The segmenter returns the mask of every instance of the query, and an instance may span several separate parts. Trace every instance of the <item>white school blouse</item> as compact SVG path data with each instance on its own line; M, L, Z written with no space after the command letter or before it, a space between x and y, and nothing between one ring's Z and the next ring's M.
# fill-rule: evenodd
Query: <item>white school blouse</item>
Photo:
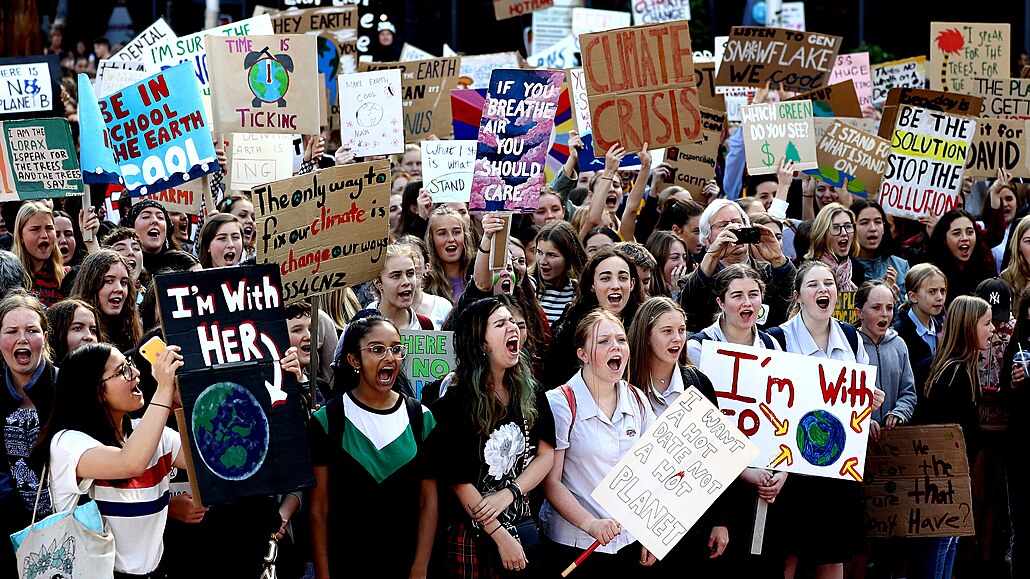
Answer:
M863 364L869 364L869 357L859 337L857 353L853 352L846 335L838 322L831 319L831 328L826 351L822 350L814 341L803 321L803 312L799 313L780 326L784 333L787 352L800 354L811 357L826 358L843 361L853 361Z

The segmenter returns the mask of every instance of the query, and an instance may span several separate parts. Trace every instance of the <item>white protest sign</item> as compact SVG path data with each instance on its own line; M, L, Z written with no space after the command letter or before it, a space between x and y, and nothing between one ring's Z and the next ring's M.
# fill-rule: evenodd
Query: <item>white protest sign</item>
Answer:
M110 57L114 60L141 61L149 48L159 43L164 42L177 37L166 22L162 16L156 21L129 42L120 50Z
M572 10L572 32L575 36L631 26L631 14L626 12L577 7Z
M835 84L849 80L853 80L856 92L861 106L871 106L873 101L873 92L869 53L864 51L858 53L842 54L838 55L827 85Z
M585 75L582 67L570 69L567 72L571 103L574 111L574 118L580 137L583 137L590 134L592 129L591 120L591 111L589 105L586 87Z
M374 71L348 74L339 76L340 96L341 142L349 145L355 156L364 156L400 153L404 151L404 120L400 69L386 69Z
M741 109L742 125L747 167L750 174L755 175L776 173L778 166L784 158L794 161L797 170L815 169L818 165L817 160L813 106L810 100L776 102L745 105Z
M228 136L228 143L226 150L228 170L224 180L226 189L249 190L258 185L274 182L292 177L293 173L292 134L260 133L233 133Z
M716 341L704 340L702 348L700 368L713 382L723 413L732 416L737 426L762 451L750 466L838 479L862 481L871 411L872 389L876 384L877 367Z
M973 119L902 104L899 109L894 131L891 136L891 151L880 191L880 203L887 214L916 219L924 215L939 217L949 210L962 207L959 194L967 153L976 134L977 121Z
M437 56L408 43L404 43L398 61L403 62L438 58Z
M783 2L778 9L770 3L766 6L767 20L766 26L798 31L805 31L805 16L804 3L799 1L797 2Z
M595 488L591 495L607 512L659 559L663 559L721 494L759 454L759 449L725 416L695 388L689 388L652 425Z
M576 56L577 51L577 39L570 34L558 43L553 45L543 52L531 55L526 58L526 62L533 67L541 67L553 69L567 69L581 64Z
M54 97L49 65L46 61L4 65L0 65L0 115L7 113L29 113L36 112L47 113L53 110L54 104Z
M494 69L520 68L520 58L518 53L514 52L466 56L462 56L460 60L460 73L459 86L470 89L488 88L491 74ZM465 85L466 79L470 79L471 83Z
M203 96L210 96L210 78L207 66L207 57L204 38L208 36L238 36L273 35L273 28L269 14L239 21L186 36L164 41L154 45L144 52L143 60L153 73L166 69L184 62L192 62Z
M103 98L128 86L135 84L148 77L152 74L146 70L144 63L137 61L105 59L100 62L94 84L94 88L98 98Z
M680 20L691 20L689 0L632 0L633 21L635 25L640 25Z
M882 105L886 100L891 88L900 87L917 88L922 89L926 87L926 56L918 56L905 59L883 63L872 67L873 86L873 103Z
M582 6L584 0L555 0L553 7L532 12L532 38L530 50L534 53L542 52L563 39L572 32L572 8Z
M470 199L478 140L434 140L421 142L422 176L424 186L432 196L434 203L455 202L468 202Z

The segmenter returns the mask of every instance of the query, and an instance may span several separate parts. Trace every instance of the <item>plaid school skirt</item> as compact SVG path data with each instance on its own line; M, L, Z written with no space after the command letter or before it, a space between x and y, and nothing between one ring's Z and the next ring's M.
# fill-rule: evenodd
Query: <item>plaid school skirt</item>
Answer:
M497 579L501 577L501 569L494 568L493 561L500 557L483 556L480 550L480 546L487 547L484 543L484 539L478 537L478 530L465 523L461 522L450 527L447 532L447 548L445 565L449 576L470 579ZM496 546L491 539L489 546L496 550Z

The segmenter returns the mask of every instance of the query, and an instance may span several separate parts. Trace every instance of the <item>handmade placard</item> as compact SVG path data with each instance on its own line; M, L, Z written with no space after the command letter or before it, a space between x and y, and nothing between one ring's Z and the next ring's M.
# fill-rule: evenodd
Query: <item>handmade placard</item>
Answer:
M719 155L719 151L725 118L724 112L701 108L702 121L703 125L702 138L699 142L678 147L671 147L666 150L665 162L670 165L672 172L671 182L659 184L659 192L668 186L677 185L685 188L696 201L704 200L703 190L708 180L715 178L715 170Z
M715 78L716 78L716 65L715 61L697 62L696 59L694 65L698 83L697 87L698 95L698 99L700 107L721 111L727 111L726 97L722 94L716 92Z
M638 0L631 3L633 12L633 24L642 25L680 20L691 20L690 5L689 0L650 0L644 1Z
M863 487L865 510L866 532L870 538L904 537L943 537L972 536L975 531L972 509L970 474L964 438L961 427L956 424L905 426L881 431L881 440L869 442Z
M738 26L733 28L723 51L716 84L721 87L742 87L768 88L797 92L810 91L830 83L830 75L836 63L836 57L843 41L842 37L810 32L805 32L776 28Z
M204 505L226 504L245 497L276 495L314 486L314 476L305 439L305 417L295 376L282 370L280 361L289 345L280 277L274 265L256 265L160 275L155 278L163 330L167 343L180 346L184 364L177 373L195 470Z
M938 218L950 209L961 208L962 200L958 195L968 150L976 133L976 120L902 104L899 110L895 127L890 141L891 150L880 192L880 202L887 214L915 219L926 214Z
M970 93L983 97L984 103L983 117L1009 119L1030 119L1030 79L1000 78L978 78L968 81L966 85L971 87Z
M166 22L163 17L160 17L134 38L124 45L122 49L112 55L110 59L128 61L142 61L145 53L152 47L160 43L176 38L175 34Z
M186 36L165 40L152 46L143 53L143 60L153 73L188 62L193 67L195 76L202 92L206 96L210 95L210 76L207 63L206 46L203 39L209 35L226 36L269 35L273 33L271 22L267 14L257 17L239 21Z
M325 86L327 93L329 129L339 129L339 108L338 75L356 72L358 51L358 7L351 5L339 5L337 5L302 9L296 8L274 12L271 15L274 34L307 34L316 36L317 46L317 73L324 76Z
M152 75L142 61L137 61L106 59L99 62L94 84L95 91L98 97L102 98L140 81Z
M732 417L737 426L762 451L750 466L838 479L861 481L863 477L873 388L876 384L877 367L873 366L728 343L704 340L699 368L712 379L722 412Z
M552 7L554 4L554 0L493 0L495 14L496 20L502 20L532 13L532 12Z
M1015 178L1030 178L1030 120L978 118L977 123L977 131L966 159L964 175L976 179L996 178L998 169L1004 169Z
M84 183L123 183L132 195L141 195L174 187L218 169L213 143L193 68L190 63L182 63L108 96L97 100L86 74L79 75L80 153Z
M887 99L883 107L883 111L879 128L879 135L884 138L890 138L893 133L897 112L900 105L910 105L960 116L973 117L978 117L983 107L983 98L962 94L910 88L894 88L889 91Z
M530 55L526 58L526 62L529 67L533 67L555 69L568 69L574 67L580 66L578 55L579 50L577 46L577 41L576 37L570 34L557 43L549 47L544 51Z
M455 366L456 356L453 339L454 332L450 331L418 330L400 330L401 342L407 349L407 355L403 362L403 370L416 394L416 398L421 398L422 389L427 384L443 378L449 374Z
M919 56L905 59L887 62L872 66L873 88L873 104L882 104L887 98L889 89L903 87L924 89L926 85L926 56Z
M879 186L886 169L887 160L891 150L890 142L875 135L850 126L842 121L833 118L831 123L818 142L817 149L818 168L805 172L837 187L842 187L846 179L848 190L853 194L866 198L871 194L876 195L879 190ZM853 305L843 304L839 298L838 305L846 312L853 310ZM841 320L851 323L853 314L847 312L848 320Z
M787 99L787 101L804 100L812 100L814 116L818 118L844 117L855 118L863 116L861 107L854 83L851 79L796 95Z
M60 99L61 89L61 71L57 55L0 58L0 120L64 116L64 106Z
M170 212L179 212L191 215L200 215L204 199L211 197L210 176L205 176L185 183L176 187L142 196L139 199L152 199L159 202Z
M564 75L564 71L499 69L493 72L482 115L469 210L473 212L506 211L533 213L539 205L539 195L544 183L544 166Z
M0 202L81 195L84 190L75 144L68 119L62 118L0 121Z
M692 143L700 138L701 124L688 21L677 21L581 35L580 40L591 116L595 156L601 156L616 143L631 151L640 151L646 142L651 149Z
M334 167L255 187L251 196L255 209L257 262L278 262L285 301L293 301L368 281L380 272L389 241L389 224L390 168L387 160Z
M432 196L434 203L459 202L469 202L472 190L472 185L478 142L474 140L435 140L422 142L420 147L422 160L422 177L423 185Z
M211 85L211 106L214 126L217 133L254 133L319 134L321 124L317 68L316 37L309 35L280 35L257 36L252 35L235 37L207 36L204 40L207 52L208 68L219 81Z
M1010 47L1012 40L1010 23L968 23L930 22L929 69L930 90L970 94L975 84L972 79L977 78L1005 77L1009 75L1009 67L1011 62Z
M403 153L405 142L401 71L397 69L382 70L342 75L339 80L340 92L340 102L341 142L347 143L355 155L361 157L385 154Z
M586 86L586 78L582 68L567 69L567 85L569 93L571 107L573 111L574 122L584 146L578 153L578 162L577 166L580 171L594 171L603 170L605 159L603 154L600 158L595 157L592 132L591 113ZM640 161L636 153L629 152L625 155L620 163L620 168L635 166L639 167Z
M263 134L237 133L229 135L225 149L228 169L223 182L228 190L251 190L254 186L290 178L293 173L292 135L263 133Z
M508 68L512 69L521 67L521 58L518 52L505 52L500 53L465 56L461 57L459 78L457 84L460 88L471 89L487 89L493 70Z
M663 559L739 475L759 454L759 448L695 388L688 388L638 439L590 494L606 512L658 559Z
M817 160L813 108L811 100L748 105L741 107L742 126L747 168L751 175L769 174L777 172L781 160L785 158L794 162L796 170L815 169L818 165Z
M834 66L831 72L829 83L836 84L850 80L854 82L854 86L860 106L873 107L872 82L869 52L859 52L858 53L842 54L838 55Z
M451 109L445 105L452 92L457 86L462 57L455 57L399 63L381 63L361 62L358 69L363 72L397 69L401 70L401 96L404 113L404 143L417 143L435 134L438 138L449 138L452 130Z

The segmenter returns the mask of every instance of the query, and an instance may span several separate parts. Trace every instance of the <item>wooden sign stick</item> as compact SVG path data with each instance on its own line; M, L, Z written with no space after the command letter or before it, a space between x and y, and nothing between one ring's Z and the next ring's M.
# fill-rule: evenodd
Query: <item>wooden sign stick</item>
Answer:
M82 199L83 221L88 220L89 214L89 208L91 207L90 190L90 186L85 184ZM83 241L88 242L93 241L93 231L90 229L83 229L82 233Z
M491 270L502 270L506 267L508 255L508 248L512 217L512 212L494 213L494 215L504 220L505 224L503 231L499 232L493 236L490 249L489 262Z
M311 346L309 376L310 400L311 410L313 410L316 403L317 386L317 382L319 367L319 362L318 349L319 345L318 334L320 303L321 299L319 294L311 297Z
M192 503L195 508L203 508L198 481L193 459L187 430L188 426L185 418L184 409L180 407L175 409L174 413L178 429L182 444L182 451L187 464L187 469L192 498Z
M769 504L761 498L757 498L756 514L753 532L750 553L756 555L761 554L764 540L764 535Z

